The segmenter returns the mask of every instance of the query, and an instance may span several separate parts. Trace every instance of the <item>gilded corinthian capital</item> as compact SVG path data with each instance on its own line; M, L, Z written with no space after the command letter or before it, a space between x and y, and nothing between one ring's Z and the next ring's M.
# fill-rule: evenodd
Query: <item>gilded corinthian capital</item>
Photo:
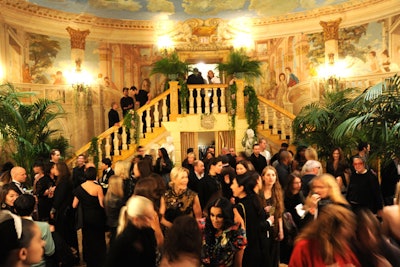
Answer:
M89 36L90 31L88 30L83 31L72 29L74 28L68 27L66 29L68 32L71 38L71 47L72 49L77 48L75 49L80 49L84 50L85 48L85 39L88 34Z
M320 21L320 24L323 28L324 33L324 37L325 41L332 40L338 40L339 38L339 26L342 20L342 18L338 18L337 20L325 22L326 21Z

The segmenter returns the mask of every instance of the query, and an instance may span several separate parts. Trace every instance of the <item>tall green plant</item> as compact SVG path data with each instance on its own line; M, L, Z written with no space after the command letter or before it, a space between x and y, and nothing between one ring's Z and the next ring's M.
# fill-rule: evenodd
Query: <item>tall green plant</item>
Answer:
M180 60L178 54L174 52L153 63L152 68L151 75L156 74L158 73L163 74L168 77L171 75L176 75L176 77L179 77L188 72L188 65L184 62Z
M241 73L243 73L245 80L251 81L254 78L261 76L261 62L257 60L253 60L246 54L244 50L235 50L237 51L232 51L229 55L228 61L225 63L219 63L218 67L220 71L225 71L229 75L233 75L237 76ZM242 78L241 76L237 78Z
M336 129L347 117L355 107L351 104L355 93L355 89L345 89L347 90L327 92L323 97L322 101L312 103L304 107L296 117L293 122L294 144L315 145L318 147L319 156L322 158L327 158L334 147L339 146L348 153L350 153L352 148L354 148L360 136L356 134L353 135L343 136L343 138L334 138L334 132Z
M30 173L34 161L44 155L49 155L50 149L51 137L58 131L49 127L52 122L61 116L64 112L60 104L54 101L46 99L38 99L32 104L25 104L19 99L33 94L20 93L16 91L12 84L4 84L0 86L0 132L5 140L8 147L8 151L12 151L12 157L18 165L24 167Z
M345 120L336 128L333 134L334 138L338 140L354 135L361 135L365 140L371 144L371 148L370 159L381 159L385 164L394 156L400 157L400 76L395 76L385 79L385 81L377 84L367 89L352 101L350 104L352 108Z

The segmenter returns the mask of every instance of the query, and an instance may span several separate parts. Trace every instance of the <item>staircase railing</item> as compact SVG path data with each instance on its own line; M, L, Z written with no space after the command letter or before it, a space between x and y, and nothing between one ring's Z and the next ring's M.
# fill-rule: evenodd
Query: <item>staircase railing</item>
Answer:
M141 142L145 138L147 134L154 132L156 128L162 127L162 122L174 121L180 116L185 115L209 113L227 113L226 102L226 95L228 85L224 84L212 85L213 84L192 85L188 85L188 90L189 94L186 103L186 109L184 110L179 98L179 91L181 88L176 80L169 83L170 88L161 94L152 99L149 103L137 109L136 112L139 117L139 124L134 126L137 127L139 132L139 144L134 144L135 136L135 129L128 130L123 124L124 120L120 121L119 126L113 126L97 136L98 143L97 144L100 159L104 157L119 156L128 150L134 150ZM68 165L73 165L78 155L83 154L87 154L92 142L89 142L76 151L67 161Z
M292 113L293 107L291 103L284 103L285 108L284 108L265 98L261 96L258 96L261 122L263 129L267 130L271 130L271 134L280 135L280 139L285 140L292 139L293 135L292 130L292 123L295 117L296 116Z
M104 157L119 156L123 154L123 151L134 150L140 143L140 139L138 144L134 144L135 137L135 133L134 129L129 130L124 124L124 119L122 119L117 126L113 126L106 130L104 132L97 136L98 155L100 159ZM170 120L167 105L167 101L171 93L171 88L151 100L149 103L137 109L136 111L140 118L142 118L144 112L147 111L143 124L142 119L138 119L140 124L135 126L139 128L139 134L140 138L144 138L143 128L148 132L152 132L154 128L161 128L161 122ZM72 165L80 154L88 154L88 151L91 145L91 141L76 151L67 161L66 159L67 164ZM128 133L131 141L128 144Z

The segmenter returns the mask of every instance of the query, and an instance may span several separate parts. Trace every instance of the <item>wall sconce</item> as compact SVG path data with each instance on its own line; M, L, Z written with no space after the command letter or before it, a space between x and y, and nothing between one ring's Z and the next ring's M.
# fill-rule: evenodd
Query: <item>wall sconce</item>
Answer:
M323 79L325 82L325 86L327 90L339 89L340 87L340 81L341 79L349 76L351 71L350 67L348 66L352 64L348 64L345 60L335 60L334 54L330 53L329 55L328 53L328 63L325 63L327 64L321 66L317 69L318 77Z
M76 68L72 71L66 72L65 77L66 75L67 82L72 85L72 88L78 92L86 92L87 90L93 82L93 78L92 75L81 67L81 61L77 59L76 64Z

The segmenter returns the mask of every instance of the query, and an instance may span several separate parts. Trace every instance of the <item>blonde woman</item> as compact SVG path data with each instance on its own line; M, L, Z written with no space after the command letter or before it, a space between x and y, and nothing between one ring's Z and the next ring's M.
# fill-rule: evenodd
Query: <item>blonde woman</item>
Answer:
M284 207L283 192L279 182L277 173L276 169L272 166L268 166L263 169L261 176L262 178L262 189L260 193L261 198L263 202L264 209L267 214L267 217L274 216L274 220L275 222L272 226L271 230L267 234L270 240L270 245L268 251L270 259L271 266L279 266L280 256L280 250L279 252L280 245L280 241L282 241L284 237L283 224L282 216L284 211Z
M160 213L162 217L161 222L165 227L170 228L172 225L174 219L182 215L191 215L198 219L202 218L202 212L198 195L187 187L188 181L188 176L189 172L186 168L180 167L174 167L171 171L170 176L171 180L169 188L165 194L162 202L160 206Z
M296 209L301 217L303 217L301 224L301 228L307 223L318 216L319 210L328 204L335 204L343 206L350 209L350 205L341 192L340 188L335 178L330 174L324 173L324 174L317 176L312 180L310 192L306 199L304 207L298 206Z
M107 255L105 267L126 266L126 263L136 263L142 266L156 266L156 247L163 244L163 239L157 239L155 230L152 227L155 221L158 222L158 217L154 209L152 201L142 196L133 195L135 196L130 197L125 206L122 207L119 218L119 225L117 231L117 236Z
M306 160L314 160L318 161L318 154L316 150L312 147L307 147L305 152L305 156Z
M130 174L131 166L131 162L129 161L121 161L123 160L115 162L114 173L117 177L118 176L123 179L124 203L125 202L126 202L133 193L134 188L134 184L133 179L132 179Z
M109 178L108 185L108 189L104 199L104 206L106 215L107 225L109 228L110 233L110 237L109 246L113 246L112 245L115 239L118 225L118 219L121 208L125 205L124 199L123 180L120 176L114 175Z

